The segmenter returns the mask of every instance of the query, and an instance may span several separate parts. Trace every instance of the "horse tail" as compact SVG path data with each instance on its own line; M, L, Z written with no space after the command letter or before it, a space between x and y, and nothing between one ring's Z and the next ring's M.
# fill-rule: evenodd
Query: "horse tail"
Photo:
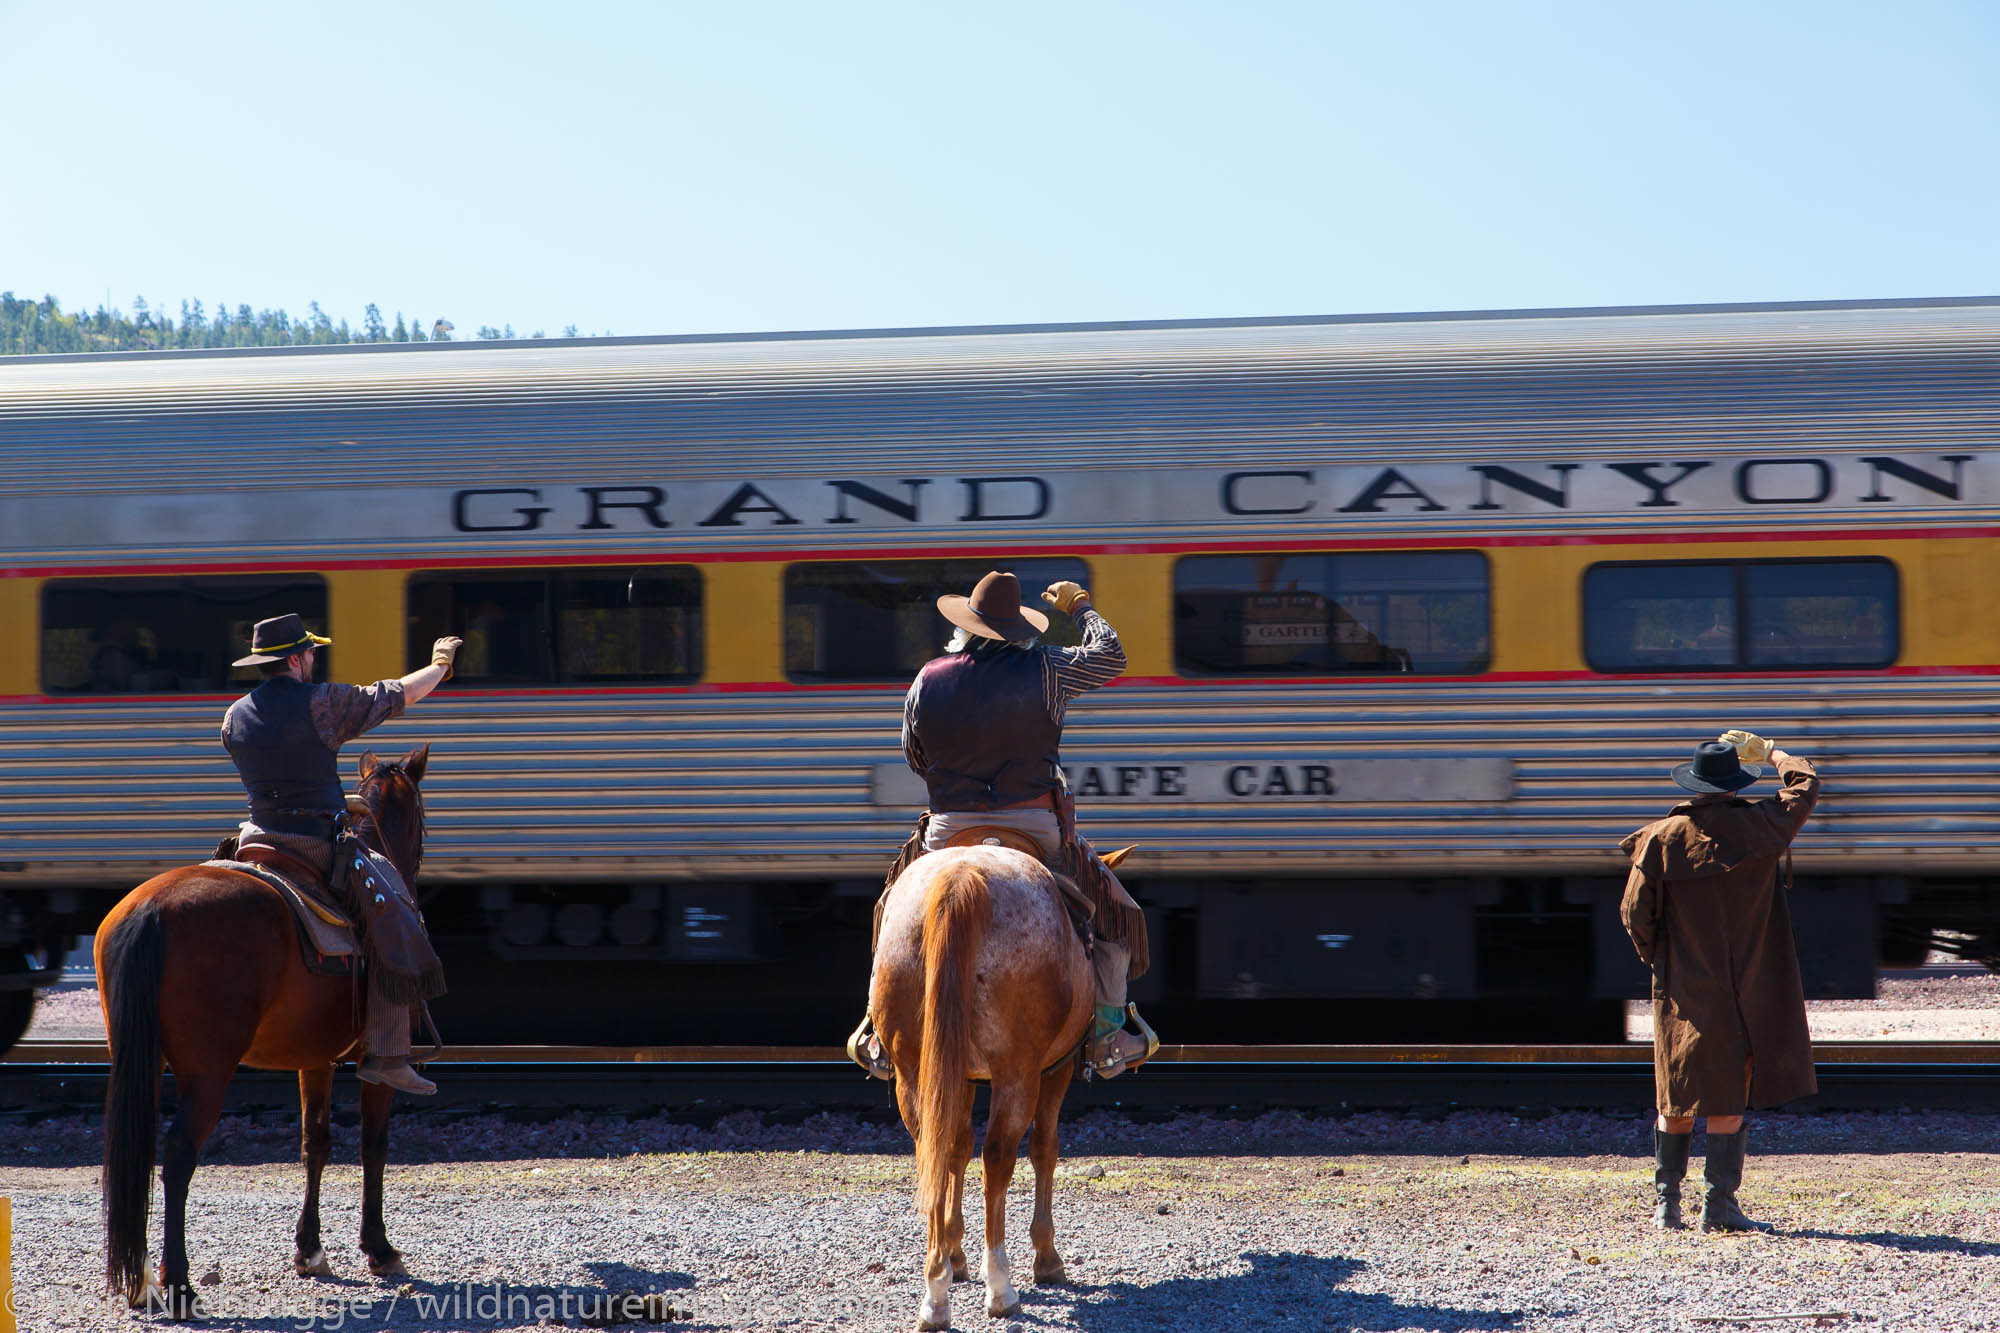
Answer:
M991 916L991 899L984 873L976 866L959 861L938 874L930 884L924 906L924 997L917 1094L918 1120L918 1199L926 1212L943 1206L955 1142L970 1116L972 1093L970 1081L972 976L983 936Z
M143 1298L147 1280L147 1224L154 1157L157 1104L162 1063L159 1000L165 952L165 927L157 903L140 904L120 925L106 947L107 1025L112 1060L104 1116L104 1165L102 1183L108 1290L121 1291L134 1305Z

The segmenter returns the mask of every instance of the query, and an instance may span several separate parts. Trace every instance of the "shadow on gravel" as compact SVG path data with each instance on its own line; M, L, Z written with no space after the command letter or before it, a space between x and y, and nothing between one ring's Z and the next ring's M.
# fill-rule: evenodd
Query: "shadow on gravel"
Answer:
M1298 1330L1401 1329L1454 1333L1464 1330L1497 1330L1521 1328L1524 1315L1520 1311L1471 1309L1398 1301L1386 1295L1343 1291L1344 1284L1366 1266L1356 1259L1305 1254L1254 1252L1242 1256L1251 1265L1249 1273L1173 1279L1150 1285L1123 1282L1070 1289L1089 1298L1067 1308L1067 1319L1079 1329L1101 1333L1127 1333L1134 1329L1227 1329L1232 1331ZM1034 1288L1027 1288L1023 1322L1036 1323Z
M1780 1231L1785 1238L1835 1240L1919 1253L1952 1253L1978 1257L2000 1256L2000 1242L1978 1241L1945 1235L1927 1234L1908 1234L1882 1231L1849 1233L1819 1229L1801 1229Z
M675 1291L690 1289L696 1285L698 1279L693 1275L677 1271L651 1271L620 1263L591 1261L582 1265L610 1290Z

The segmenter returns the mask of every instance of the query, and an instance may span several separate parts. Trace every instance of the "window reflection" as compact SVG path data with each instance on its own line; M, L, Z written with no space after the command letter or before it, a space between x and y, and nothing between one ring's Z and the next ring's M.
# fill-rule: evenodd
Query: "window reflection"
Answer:
M943 650L953 627L937 612L936 599L943 595L968 595L983 576L994 569L1015 574L1021 585L1023 605L1048 615L1050 623L1041 643L1073 646L1081 640L1073 621L1041 599L1041 592L1055 581L1070 580L1089 586L1089 567L1081 560L1065 558L1011 559L970 559L808 564L790 566L785 575L785 659L787 675L795 679L848 680L904 680Z
M323 579L288 574L280 577L176 577L50 581L42 595L42 682L50 694L148 694L217 692L254 685L261 677L255 667L235 668L230 663L248 653L252 628L257 621L296 611L313 630L325 631L327 598ZM322 648L318 655L319 678L326 679L333 650Z
M1482 556L1471 552L1344 554L1268 554L1184 558L1175 567L1175 653L1178 670L1195 673L1337 674L1346 672L1460 674L1483 672L1489 660L1487 567Z
M1586 659L1595 670L1710 670L1749 667L1879 667L1891 664L1897 655L1897 582L1894 567L1885 560L1845 561L1652 562L1593 566L1585 575Z
M687 566L489 572L473 577L429 573L412 577L409 590L409 652L413 661L425 659L434 638L453 633L466 641L456 661L454 681L471 685L677 681L700 675L702 651L701 587L698 572Z

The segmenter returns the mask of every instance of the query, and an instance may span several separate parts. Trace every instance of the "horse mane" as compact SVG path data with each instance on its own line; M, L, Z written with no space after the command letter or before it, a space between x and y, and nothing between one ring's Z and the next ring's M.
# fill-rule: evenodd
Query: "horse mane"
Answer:
M924 984L922 1032L918 1074L918 1200L925 1211L941 1205L950 1173L953 1145L971 1110L972 1087L969 1081L973 974L983 935L991 922L992 900L986 875L979 866L961 858L933 877L927 889L923 910Z

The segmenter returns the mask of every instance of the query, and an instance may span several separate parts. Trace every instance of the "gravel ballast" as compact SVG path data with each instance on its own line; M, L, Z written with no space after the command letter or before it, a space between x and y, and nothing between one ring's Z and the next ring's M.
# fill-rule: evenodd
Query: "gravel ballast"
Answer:
M1655 1232L1649 1224L1650 1128L1644 1119L1583 1114L1311 1117L1277 1112L1246 1120L1188 1115L1150 1124L1099 1111L1067 1126L1056 1200L1057 1239L1075 1286L1028 1284L1031 1173L1023 1159L1010 1195L1010 1248L1025 1307L1012 1321L986 1317L978 1273L977 1161L967 1207L975 1280L953 1288L954 1327L992 1330L1473 1329L1642 1330L1827 1326L1810 1319L1740 1324L1697 1322L1700 1317L1837 1313L1841 1325L1930 1330L2000 1328L2000 1118L1975 1114L1772 1116L1754 1119L1744 1207L1781 1230L1751 1237ZM294 1124L275 1114L227 1118L196 1180L190 1212L191 1264L222 1311L208 1326L246 1329L473 1330L584 1326L610 1294L658 1295L628 1328L887 1329L909 1327L921 1290L922 1228L912 1206L910 1144L895 1123L832 1115L779 1125L744 1111L707 1126L595 1116L524 1125L497 1117L404 1119L395 1126L388 1189L389 1235L404 1250L412 1277L396 1284L370 1279L355 1247L360 1188L354 1128L339 1126L324 1211L334 1279L295 1278L288 1262L302 1183ZM22 1331L132 1329L136 1316L95 1296L102 1265L94 1119L71 1117L0 1127L0 1188L15 1204L14 1277Z

